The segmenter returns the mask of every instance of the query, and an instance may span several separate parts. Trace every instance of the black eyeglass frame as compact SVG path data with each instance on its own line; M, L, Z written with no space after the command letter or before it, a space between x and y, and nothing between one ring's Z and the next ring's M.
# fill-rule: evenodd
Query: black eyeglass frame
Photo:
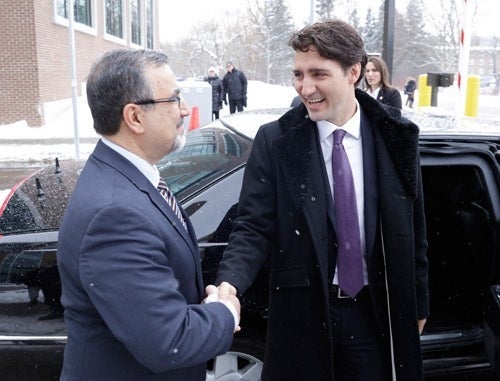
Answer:
M135 104L140 105L154 104L161 103L170 103L177 102L178 104L179 109L180 107L182 98L178 95L175 96L167 98L155 99L146 100L135 102Z

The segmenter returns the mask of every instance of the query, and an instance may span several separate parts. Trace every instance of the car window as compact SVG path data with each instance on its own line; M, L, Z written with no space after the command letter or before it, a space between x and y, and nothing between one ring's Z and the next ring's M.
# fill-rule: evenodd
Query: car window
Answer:
M188 133L185 146L181 151L167 155L157 164L161 176L167 183L172 192L180 199L195 192L210 183L230 173L244 164L249 154L252 142L225 128L202 128Z

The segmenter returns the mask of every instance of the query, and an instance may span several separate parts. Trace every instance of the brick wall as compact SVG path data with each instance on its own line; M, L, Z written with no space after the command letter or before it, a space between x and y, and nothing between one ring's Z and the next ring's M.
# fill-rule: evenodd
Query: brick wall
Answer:
M44 124L43 103L72 98L71 79L71 57L68 28L54 20L54 0L18 0L10 2L0 13L0 31L3 42L0 64L0 125L26 120L29 126L40 126ZM77 76L77 89L80 95L82 86L93 62L106 51L130 45L128 40L130 24L128 19L129 11L125 5L124 14L126 20L124 24L125 40L121 42L112 41L104 36L103 0L94 0L95 29L90 33L75 29L75 49ZM155 27L155 42L158 47L158 31ZM153 22L158 25L157 13ZM157 0L155 0L155 9L157 9Z
M41 122L37 101L39 97L38 90L38 71L35 44L34 5L32 0L10 1L2 7L0 14L0 34L2 38L2 49L0 61L0 124L11 123L25 119L35 126Z

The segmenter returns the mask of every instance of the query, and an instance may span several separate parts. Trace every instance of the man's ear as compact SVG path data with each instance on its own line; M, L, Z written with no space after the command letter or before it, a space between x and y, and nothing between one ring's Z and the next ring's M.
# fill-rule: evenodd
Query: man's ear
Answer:
M135 134L141 134L144 132L144 128L143 124L144 120L144 111L141 106L135 104L129 103L123 109L122 116L126 126Z
M350 79L353 84L356 83L356 82L361 75L361 63L356 63L349 69L349 73Z

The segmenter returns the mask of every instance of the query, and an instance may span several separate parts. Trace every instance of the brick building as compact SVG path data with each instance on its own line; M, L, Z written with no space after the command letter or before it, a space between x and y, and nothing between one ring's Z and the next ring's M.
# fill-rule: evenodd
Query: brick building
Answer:
M72 76L72 69L67 7L69 0L16 0L5 3L0 14L0 34L2 41L2 50L0 54L0 125L25 120L29 126L40 126L45 124L45 114L59 104L71 102L72 92L71 80ZM103 52L122 47L150 48L155 49L159 47L158 21L158 0L74 0L74 19L75 51L77 75L77 88L80 96L82 87L91 65Z

